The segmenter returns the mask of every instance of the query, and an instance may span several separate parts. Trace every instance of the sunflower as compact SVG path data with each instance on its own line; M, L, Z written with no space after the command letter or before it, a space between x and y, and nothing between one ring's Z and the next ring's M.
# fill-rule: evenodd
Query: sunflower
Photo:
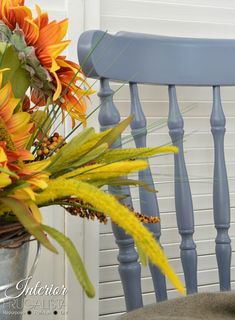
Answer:
M19 99L14 98L13 93L12 86L9 81L3 88L2 85L2 76L3 72L7 72L9 70L0 70L0 141L5 141L7 145L7 149L11 151L16 151L20 154L21 150L23 156L22 160L32 160L29 152L25 149L28 141L30 137L30 132L33 126L33 123L30 123L30 115L26 112L18 112L14 113L20 101Z
M36 162L32 153L25 148L31 136L31 130L33 126L30 115L26 112L16 110L21 100L14 98L11 83L9 82L4 86L2 87L3 72L7 72L6 68L4 70L0 70L0 190L14 183L18 180L19 184L17 190L13 193L13 197L26 200L30 199L34 200L34 190L41 189L45 189L47 186L47 182L49 179L49 174L43 171L49 164L51 160L37 161Z
M86 103L86 99L92 92L85 80L80 66L66 59L61 53L66 49L70 42L64 39L68 29L68 18L58 22L54 20L50 22L47 12L42 12L39 6L36 6L37 16L38 17L34 18L30 9L24 4L24 0L0 0L1 11L0 12L0 19L4 24L14 35L19 37L24 35L20 45L15 43L15 36L13 43L19 52L19 56L24 58L24 62L28 60L27 70L31 71L31 75L35 75L32 84L32 100L36 106L44 106L50 97L54 103L58 103L62 110L68 112L73 120L73 127L75 124L75 120L79 120L85 123ZM39 60L40 66L35 63L35 59ZM24 43L26 47L22 50Z
M7 163L7 156L5 150L5 144L2 142L0 142L0 189L1 189L11 184L11 181L9 173L6 171Z

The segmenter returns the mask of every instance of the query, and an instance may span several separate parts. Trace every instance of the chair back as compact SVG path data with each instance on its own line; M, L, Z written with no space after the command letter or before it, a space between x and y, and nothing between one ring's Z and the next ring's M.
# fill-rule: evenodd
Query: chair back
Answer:
M131 131L137 148L146 146L147 126L146 118L141 103L138 92L138 84L162 85L168 86L169 100L168 128L172 143L179 147L179 153L174 155L175 195L175 204L178 229L181 237L180 251L186 286L188 294L196 293L198 289L197 280L197 255L196 246L193 238L194 230L194 214L189 180L184 157L184 121L177 100L176 86L204 86L211 87L213 97L210 121L214 144L213 208L214 214L214 222L217 233L215 241L220 285L221 290L230 290L231 242L228 231L230 226L230 200L224 152L225 117L221 101L220 86L235 86L235 40L181 38L123 32L112 35L102 31L87 31L81 35L78 44L78 55L80 63L86 76L100 80L101 88L99 94L101 105L99 116L99 122L102 130L115 126L120 120L120 114L113 101L114 91L110 88L109 81L115 81L129 84L131 102L130 113L135 116L131 124ZM143 306L141 291L141 270L133 240L119 227L112 225L113 230L119 250L118 258L120 275L124 291L127 311ZM141 212L148 215L160 215L156 194L146 191L144 187L139 187L139 195ZM157 268L150 264L150 268L157 301L167 300L166 279ZM139 179L154 187L151 169L139 172ZM148 224L148 228L155 234L156 238L160 243L161 231L161 224L152 225ZM130 196L124 200L125 204L132 207L132 201ZM129 187L122 187L124 193L130 195ZM121 141L117 141L113 147L121 146ZM112 187L110 191L114 193L118 190Z

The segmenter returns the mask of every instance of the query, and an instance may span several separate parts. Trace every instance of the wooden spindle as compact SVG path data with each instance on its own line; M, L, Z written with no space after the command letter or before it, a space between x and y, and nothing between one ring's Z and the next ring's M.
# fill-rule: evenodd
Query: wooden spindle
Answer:
M175 177L175 201L177 222L180 235L182 239L180 247L181 251L181 259L184 272L187 293L190 294L197 292L197 256L195 243L193 239L194 229L194 218L191 192L184 157L183 139L184 135L184 122L178 105L175 86L169 86L169 109L168 124L169 132L173 144L179 147L179 153L174 155Z
M143 306L141 290L141 284L140 280L141 276L141 268L138 259L138 255L135 249L133 239L128 235L127 235L123 229L118 227L116 224L112 223L112 227L119 250L118 258L119 264L119 272L121 279L125 296L127 312ZM99 122L102 131L109 128L113 127L119 123L120 119L120 115L113 101L113 96L114 92L110 88L108 79L101 79L101 88L99 94L101 102L101 106L99 114ZM122 187L109 187L109 191L114 194L124 194L129 196L122 201L126 205L133 207L129 188L127 185ZM113 144L112 148L121 147L121 137Z
M135 116L131 124L132 132L133 137L137 148L142 147L146 147L146 134L147 136L146 120L145 116L143 112L138 93L138 88L136 83L130 83L131 105L131 114ZM159 209L156 194L148 191L145 188L141 187L139 189L139 195L141 212L146 215L153 216L159 216ZM158 268L149 263L149 265L152 276L156 297L157 301L162 301L167 299L166 284L165 278ZM150 168L139 172L139 180L146 182L150 186L154 189L154 184ZM160 223L156 224L147 224L148 229L152 231L159 242L160 240L161 232L161 228Z
M216 244L216 254L218 266L220 283L220 291L231 290L230 278L231 258L231 241L228 232L230 225L230 203L228 182L227 175L224 152L224 140L226 120L224 114L221 102L220 91L220 87L216 85L213 89L213 107L210 121L211 123L211 129L214 141L214 168L213 191L213 199L214 217L215 227L217 231Z

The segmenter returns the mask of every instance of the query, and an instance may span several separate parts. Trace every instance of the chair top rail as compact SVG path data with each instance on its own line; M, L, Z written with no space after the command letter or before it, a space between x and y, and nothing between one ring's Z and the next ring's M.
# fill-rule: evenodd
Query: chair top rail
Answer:
M235 39L204 39L194 38L172 37L125 32L120 32L114 35L109 34L103 31L94 30L84 32L81 36L78 42L78 58L84 72L87 77L96 78L106 78L113 81L165 85L204 86L214 86L218 85L229 86L235 85Z

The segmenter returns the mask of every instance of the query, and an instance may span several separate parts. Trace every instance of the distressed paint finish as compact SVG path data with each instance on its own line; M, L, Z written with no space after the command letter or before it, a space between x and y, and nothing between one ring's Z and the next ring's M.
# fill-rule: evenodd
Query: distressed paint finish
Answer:
M187 291L188 295L197 292L197 257L196 246L193 239L194 227L194 218L192 198L184 157L183 139L184 135L184 122L178 105L175 86L169 86L169 109L168 124L169 132L173 144L179 147L179 153L174 155L175 165L175 202L177 222L180 235L182 239L180 247L181 251L181 259L183 267Z
M211 129L214 141L214 169L213 192L213 199L214 217L215 227L217 231L216 244L216 254L218 266L220 283L220 291L231 290L230 278L231 258L231 241L228 232L230 225L230 201L227 174L225 162L224 149L224 137L226 129L225 128L226 121L221 103L220 90L220 86L215 86L213 89L213 107L210 121L211 123Z
M119 250L118 258L119 264L119 271L122 282L125 297L127 312L143 306L140 279L141 275L141 268L138 259L138 255L134 247L134 240L128 235L127 235L123 229L118 227L116 224L112 223L112 227ZM113 101L113 96L114 92L110 88L108 79L101 79L101 88L99 94L98 94L101 100L101 106L99 116L99 121L102 131L118 124L120 120L120 115ZM109 191L114 194L116 193L130 195L130 191L128 186L121 187L109 187ZM133 208L131 196L130 196L122 201L126 206L127 205ZM121 147L121 138L111 147Z
M132 134L137 148L146 147L146 139L147 133L146 122L146 118L143 112L139 97L137 84L133 83L130 83L131 105L131 114L135 116L131 124ZM159 209L157 200L156 193L152 193L148 191L143 187L139 187L139 194L141 213L150 216L159 216ZM164 275L160 271L160 270L151 264L149 264L150 269L152 276L156 297L157 301L162 301L167 299L166 283ZM139 172L139 180L146 182L150 187L154 188L154 184L150 168ZM161 228L160 223L156 224L147 224L148 229L154 233L157 240L160 241L161 232Z

